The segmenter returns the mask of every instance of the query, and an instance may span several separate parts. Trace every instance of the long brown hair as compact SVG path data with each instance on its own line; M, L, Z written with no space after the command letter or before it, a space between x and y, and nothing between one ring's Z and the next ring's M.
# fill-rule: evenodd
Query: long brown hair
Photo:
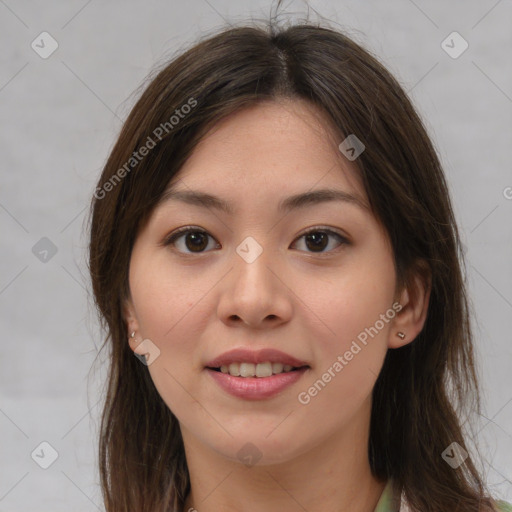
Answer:
M340 31L321 24L299 23L282 26L254 23L226 29L204 38L157 71L132 109L104 167L91 203L89 264L95 301L106 336L102 349L109 347L110 366L100 430L99 461L102 491L107 512L181 511L190 486L179 422L160 397L145 366L134 357L127 341L127 327L123 314L123 302L129 293L128 270L133 242L164 191L206 131L229 114L262 101L289 98L306 100L328 115L340 143L349 134L356 134L366 148L356 162L374 215L386 227L393 249L399 286L407 286L415 272L432 281L428 315L423 330L412 343L388 351L373 393L368 455L373 475L382 480L392 479L398 491L404 491L412 511L476 512L493 504L471 455L455 470L440 455L454 442L466 448L462 428L468 412L480 412L480 392L475 366L463 253L445 178L436 151L419 116L398 82L370 53Z

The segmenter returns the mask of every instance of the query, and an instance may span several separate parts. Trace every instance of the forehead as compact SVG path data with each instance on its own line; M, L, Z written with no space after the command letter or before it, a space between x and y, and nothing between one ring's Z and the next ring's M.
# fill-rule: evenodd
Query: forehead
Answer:
M185 192L189 189L205 191L215 191L215 195L234 198L243 202L263 195L269 199L273 197L282 204L281 197L318 189L336 189L360 198L361 202L366 203L366 195L360 179L357 167L343 156L337 147L341 141L324 113L304 101L283 100L261 103L236 112L214 125L201 140L180 170L168 184L167 191L174 190ZM167 192L161 200L170 198Z

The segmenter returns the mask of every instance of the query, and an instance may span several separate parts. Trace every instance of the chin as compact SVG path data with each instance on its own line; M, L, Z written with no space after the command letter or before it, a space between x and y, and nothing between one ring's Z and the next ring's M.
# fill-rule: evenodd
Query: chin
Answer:
M274 434L270 434L276 438L274 439L266 438L260 429L252 436L250 431L246 431L241 435L235 435L220 446L211 446L215 451L224 457L238 463L245 465L246 467L275 465L287 462L300 455L306 449L296 445L290 446L290 437L281 438Z

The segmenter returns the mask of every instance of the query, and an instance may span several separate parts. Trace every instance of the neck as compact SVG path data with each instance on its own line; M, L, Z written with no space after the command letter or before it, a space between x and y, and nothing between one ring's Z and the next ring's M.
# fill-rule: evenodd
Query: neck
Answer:
M191 489L182 512L216 512L220 510L231 512L243 510L249 512L275 512L285 510L292 512L373 512L385 487L386 482L379 481L371 473L367 452L368 442L369 408L338 433L303 453L282 463L263 465L259 464L249 467L225 457L198 442L187 429L181 426L185 445L191 485Z

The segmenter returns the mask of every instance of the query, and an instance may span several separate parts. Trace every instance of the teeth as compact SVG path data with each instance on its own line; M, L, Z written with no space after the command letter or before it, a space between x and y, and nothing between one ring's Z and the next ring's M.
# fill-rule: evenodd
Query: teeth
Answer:
M233 363L229 365L229 373L234 376L239 376L240 374L240 365L237 363Z
M268 377L272 375L273 373L272 364L270 363L261 363L256 365L256 377Z
M294 368L290 365L284 365L280 363L276 363L266 362L257 364L249 363L245 363L232 363L229 365L222 365L219 370L223 373L228 373L233 376L250 377L267 377L273 375L291 371Z
M272 363L272 372L275 374L281 373L283 371L284 365L280 363Z
M255 373L256 365L255 365L251 363L241 363L240 366L240 376L243 377L254 377Z

